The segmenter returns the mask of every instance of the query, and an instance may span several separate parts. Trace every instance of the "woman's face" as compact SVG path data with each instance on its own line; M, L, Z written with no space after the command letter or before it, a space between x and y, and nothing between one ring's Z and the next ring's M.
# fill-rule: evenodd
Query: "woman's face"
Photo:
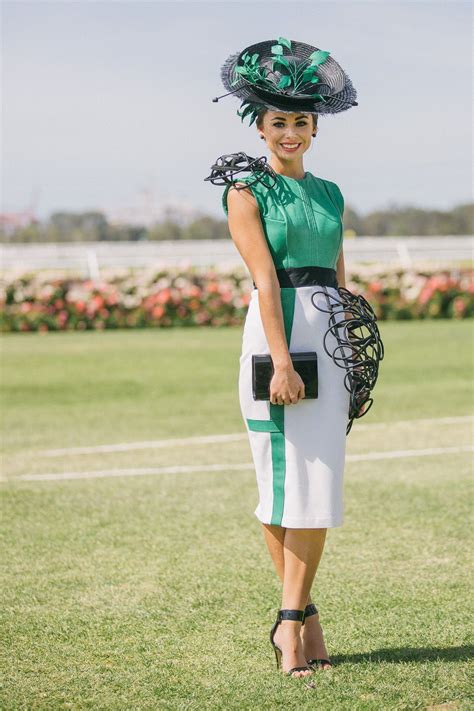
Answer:
M268 110L263 117L263 123L259 131L260 135L263 135L269 148L273 154L282 160L286 161L295 157L300 157L311 146L312 132L318 130L314 128L312 114L296 113L287 113Z

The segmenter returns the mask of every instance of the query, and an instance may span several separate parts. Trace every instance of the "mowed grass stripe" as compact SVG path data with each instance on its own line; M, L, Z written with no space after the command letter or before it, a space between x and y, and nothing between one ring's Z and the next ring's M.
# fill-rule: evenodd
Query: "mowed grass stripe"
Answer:
M119 452L140 449L162 448L178 446L193 446L201 444L220 443L240 441L247 439L247 432L241 433L219 434L207 436L199 436L140 442L132 442L103 445L54 449L50 450L41 450L37 452L38 455L51 457L75 454L92 454L104 452ZM459 417L424 418L416 420L407 420L391 422L374 422L367 424L357 421L357 432L362 431L367 428L371 429L375 427L412 427L427 424L432 424L438 426L445 424L455 424L468 422L474 420L473 414Z
M220 472L231 470L254 469L253 461L248 463L184 466L178 466L136 469L118 469L75 472L48 473L33 475L21 475L16 479L24 481L52 481L80 479L90 479L117 476L121 477L155 475L174 473L196 473L210 471ZM474 445L467 445L459 447L433 448L415 450L404 450L384 452L372 452L361 455L346 455L346 462L359 461L365 461L422 456L436 456L448 454L455 454L474 451Z

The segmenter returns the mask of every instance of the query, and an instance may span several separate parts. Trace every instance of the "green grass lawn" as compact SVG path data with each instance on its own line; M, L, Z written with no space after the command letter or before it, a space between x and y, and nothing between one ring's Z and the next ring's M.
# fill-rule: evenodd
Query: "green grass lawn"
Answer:
M469 630L469 528L472 494L472 454L465 448L472 443L472 325L466 321L380 322L386 352L369 414L353 424L347 443L344 526L331 530L313 588L329 652L335 664L333 671L316 673L317 690L277 672L268 634L280 603L280 584L273 570L256 516L257 489L237 393L241 329L192 329L3 335L2 340L2 670L0 709L178 710L191 709L355 711L361 709L471 709L467 671L473 648ZM228 441L178 443L153 447L158 439L237 434ZM389 452L431 448L445 450L422 456L388 456ZM100 451L97 446L145 442L150 445ZM162 473L159 468L178 465L198 470ZM48 449L91 447L83 452L48 453ZM387 452L387 458L364 460L363 454ZM77 478L41 480L40 476L66 474Z

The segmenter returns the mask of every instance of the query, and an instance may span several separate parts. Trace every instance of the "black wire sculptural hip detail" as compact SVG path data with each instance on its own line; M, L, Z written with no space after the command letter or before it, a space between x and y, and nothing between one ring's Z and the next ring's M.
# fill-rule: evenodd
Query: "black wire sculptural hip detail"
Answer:
M367 414L374 400L369 395L375 386L379 369L379 362L384 358L384 348L377 324L377 318L371 306L363 296L354 294L344 287L336 287L337 294L329 291L323 285L323 290L316 290L311 297L313 306L323 312L330 314L328 320L329 326L324 335L323 340L324 349L338 367L345 368L347 372L344 378L344 385L350 394L349 419L346 431L346 437L351 429L353 420ZM325 294L327 307L314 303L313 298L319 294ZM330 351L327 342L330 334L335 338L337 345ZM337 320L335 315L344 313L344 318ZM368 402L367 408L361 414L360 409Z

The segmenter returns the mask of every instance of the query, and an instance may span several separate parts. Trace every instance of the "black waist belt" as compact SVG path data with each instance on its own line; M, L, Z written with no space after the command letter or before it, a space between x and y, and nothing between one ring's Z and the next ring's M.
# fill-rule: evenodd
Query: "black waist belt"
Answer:
M294 287L313 286L321 285L338 288L338 284L335 269L316 266L308 266L304 267L293 267L285 269L277 269L276 271L279 283L282 288ZM254 281L253 283L254 288L257 288Z

